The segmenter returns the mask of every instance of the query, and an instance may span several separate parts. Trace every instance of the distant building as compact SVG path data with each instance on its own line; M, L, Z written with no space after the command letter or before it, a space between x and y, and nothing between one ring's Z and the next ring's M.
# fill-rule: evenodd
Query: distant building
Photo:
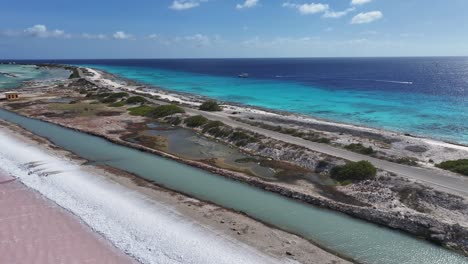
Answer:
M8 100L15 100L19 99L19 93L17 92L5 92L5 98Z

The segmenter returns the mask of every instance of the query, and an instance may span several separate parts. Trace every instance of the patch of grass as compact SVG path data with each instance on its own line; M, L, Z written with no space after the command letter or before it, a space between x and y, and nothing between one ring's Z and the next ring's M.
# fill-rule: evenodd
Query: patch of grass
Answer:
M185 119L184 122L188 127L193 127L191 128L198 127L202 126L208 122L208 119L200 115L195 115L197 116L192 116Z
M446 161L435 165L436 167L447 170L457 173L467 176L468 176L468 159L458 159L460 160L456 160Z
M126 101L126 104L143 104L147 102L147 101L144 97L140 96L131 96L133 97L129 97Z
M222 111L222 107L215 101L211 100L207 101L206 101L200 105L199 110L206 111L212 111L210 112L218 111Z
M230 128L225 127L221 126L217 126L219 127L214 127L208 130L207 133L211 135L216 138L226 138L232 133L232 129Z
M375 178L377 170L369 161L360 161L358 162L351 162L343 166L337 166L332 169L330 173L332 178L340 182L351 181L361 181Z
M155 110L155 108L150 106L142 105L144 106L141 106L130 108L128 110L130 114L130 115L139 116L147 116Z
M159 118L168 116L180 113L185 113L184 109L183 109L176 105L170 104L172 105L162 105L155 108L154 109L150 114L149 112L149 116L155 118Z
M125 102L124 101L120 101L118 102L112 103L108 106L113 107L121 107L125 106Z
M221 127L219 126L224 126L224 123L220 121L210 121L204 125L203 129L203 133L206 133L207 132L211 129Z
M128 93L124 92L120 92L116 93L112 93L107 97L109 98L120 99L126 97L130 96L129 95Z
M231 134L230 138L235 144L237 146L241 147L246 145L250 143L256 142L256 139L253 137L249 135L244 132L240 131L235 131Z
M244 158L236 159L235 162L240 163L258 162L259 162L259 160L255 158L251 157L246 157Z
M351 151L362 154L367 155L371 155L375 153L375 152L372 147L366 147L360 143L356 144L350 144L345 146L344 148Z

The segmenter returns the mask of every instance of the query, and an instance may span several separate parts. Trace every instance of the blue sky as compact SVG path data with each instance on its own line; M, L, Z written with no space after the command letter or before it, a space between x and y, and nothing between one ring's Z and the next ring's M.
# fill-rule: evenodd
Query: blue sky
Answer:
M425 56L468 55L468 0L437 1L417 0L267 0L118 0L108 1L86 0L75 1L59 0L0 0L0 59L79 58L171 58L208 57L331 57L354 56Z

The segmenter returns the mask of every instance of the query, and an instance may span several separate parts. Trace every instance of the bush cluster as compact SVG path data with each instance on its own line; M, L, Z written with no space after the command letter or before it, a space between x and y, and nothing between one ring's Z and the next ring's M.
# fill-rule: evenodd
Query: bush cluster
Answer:
M172 105L162 105L155 108L154 109L154 110L150 112L148 116L155 118L159 118L168 116L180 113L185 113L184 109L176 105L170 104Z
M199 110L206 111L213 111L211 112L218 111L222 111L222 107L215 101L209 100L211 101L206 101L200 105Z
M188 127L193 127L191 128L198 127L205 125L208 121L208 119L200 115L195 115L197 116L192 116L185 119L184 122Z
M330 173L332 178L340 182L345 181L361 181L375 178L377 170L369 161L360 161L358 162L351 162L343 166L337 166L332 169Z
M447 170L457 173L467 176L468 176L468 159L458 159L460 160L456 160L446 161L435 165L436 167Z
M375 153L375 152L372 147L366 147L360 143L356 144L350 144L346 146L345 145L345 149L358 153L366 155L370 155Z

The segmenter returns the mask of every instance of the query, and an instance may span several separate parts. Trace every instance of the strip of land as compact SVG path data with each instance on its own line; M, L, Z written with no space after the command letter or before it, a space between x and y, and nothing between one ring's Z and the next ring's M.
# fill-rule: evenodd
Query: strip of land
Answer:
M2 107L21 114L102 137L116 143L166 157L302 201L348 214L372 222L396 228L467 253L467 243L468 209L465 190L458 184L464 181L462 176L436 169L433 164L446 160L466 157L466 147L382 131L320 121L315 121L285 113L274 113L259 109L223 103L224 110L216 112L199 111L198 107L206 98L168 92L154 87L146 87L91 69L79 69L82 78L70 80L56 85L29 84L18 90L23 92L21 100L1 103ZM332 169L351 161L370 160L380 169L375 177L360 181L338 182L330 177ZM148 114L160 109L173 111ZM407 163L413 166L402 165L396 162ZM364 150L368 155L358 154ZM353 152L345 149L354 147ZM428 171L431 177L425 176Z

